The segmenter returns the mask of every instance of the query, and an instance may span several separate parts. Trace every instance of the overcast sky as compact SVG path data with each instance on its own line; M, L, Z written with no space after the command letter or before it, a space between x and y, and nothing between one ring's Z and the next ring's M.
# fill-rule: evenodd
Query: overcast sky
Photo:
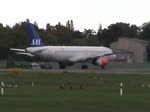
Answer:
M93 29L97 31L98 28L100 23L101 23L104 29L106 27L113 23L119 22L123 22L132 24L136 24L138 26L142 25L145 21L146 22L150 21L150 0L0 0L0 22L4 25L8 24L9 26L13 26L14 24L19 22L28 19L32 22L36 21L38 24L40 28L45 28L46 24L47 23L51 23L49 24L54 25L60 22L64 25L65 25L67 20L73 20L75 28L76 29L82 31L85 29L83 28L89 29Z

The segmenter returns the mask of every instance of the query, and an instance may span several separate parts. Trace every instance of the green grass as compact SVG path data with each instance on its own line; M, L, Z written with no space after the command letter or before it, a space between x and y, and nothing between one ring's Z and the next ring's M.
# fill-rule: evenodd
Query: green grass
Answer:
M150 75L143 75L145 74L138 75L132 74L134 75L124 74L90 74L66 73L30 72L11 73L7 72L0 72L0 81L4 81L7 86L10 84L13 85L17 84L18 86L16 89L15 87L9 88L5 88L5 95L0 97L0 112L149 112L150 108L149 103L150 105L150 88L147 87L148 84L150 84ZM119 83L123 81L123 88L124 92L123 96L119 96ZM32 81L34 81L35 85L33 88L31 85ZM143 83L144 87L141 87ZM82 88L79 87L82 86Z

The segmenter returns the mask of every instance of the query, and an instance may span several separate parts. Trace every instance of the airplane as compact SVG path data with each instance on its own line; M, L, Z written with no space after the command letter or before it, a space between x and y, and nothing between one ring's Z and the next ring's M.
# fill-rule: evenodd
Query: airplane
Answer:
M37 32L33 24L32 23L28 23L29 28L30 40L30 47L28 47L24 49L11 48L9 49L15 51L16 54L26 55L32 57L37 57L43 60L54 62L58 62L59 64L59 68L61 69L65 69L67 65L68 66L74 65L74 64L79 62L84 64L81 65L81 69L88 69L88 65L84 63L86 62L90 62L94 65L100 66L102 70L108 64L110 59L114 59L116 56L114 52L109 48L101 46L102 47L94 46L46 46Z

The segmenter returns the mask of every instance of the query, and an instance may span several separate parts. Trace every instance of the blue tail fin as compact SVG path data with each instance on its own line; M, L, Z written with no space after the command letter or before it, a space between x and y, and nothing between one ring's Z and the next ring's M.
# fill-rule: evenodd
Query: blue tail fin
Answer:
M31 47L34 47L45 46L45 45L41 39L41 38L35 29L34 25L30 23L29 22L29 27L30 39L30 43Z

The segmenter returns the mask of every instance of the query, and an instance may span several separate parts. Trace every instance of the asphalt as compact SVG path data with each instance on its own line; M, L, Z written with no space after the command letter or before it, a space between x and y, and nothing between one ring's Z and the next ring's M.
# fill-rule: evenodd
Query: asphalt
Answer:
M91 64L88 64L88 68L90 68L85 70L81 69L81 64L79 63L80 64L76 64L73 66L67 67L66 69L62 70L57 67L59 66L54 66L56 67L47 71L52 72L61 72L66 73L64 72L79 73L106 73L107 75L107 73L111 74L109 73L118 74L150 74L150 64L148 63L134 63L130 64L124 63L110 63L108 66L107 65L103 71L100 66L95 66Z
M51 64L53 68L51 69L23 69L23 71L32 72L41 72L58 73L68 73L66 72L71 73L101 73L106 74L110 73L115 74L149 74L150 76L150 65L149 63L139 64L131 64L121 63L122 64L115 63L114 65L114 63L107 66L106 67L103 71L100 66L95 66L91 64L88 64L89 68L88 66L89 69L81 69L81 64L75 64L74 66L70 66L65 69L59 69L59 68L58 64L54 63ZM0 69L0 71L8 71L8 69Z

